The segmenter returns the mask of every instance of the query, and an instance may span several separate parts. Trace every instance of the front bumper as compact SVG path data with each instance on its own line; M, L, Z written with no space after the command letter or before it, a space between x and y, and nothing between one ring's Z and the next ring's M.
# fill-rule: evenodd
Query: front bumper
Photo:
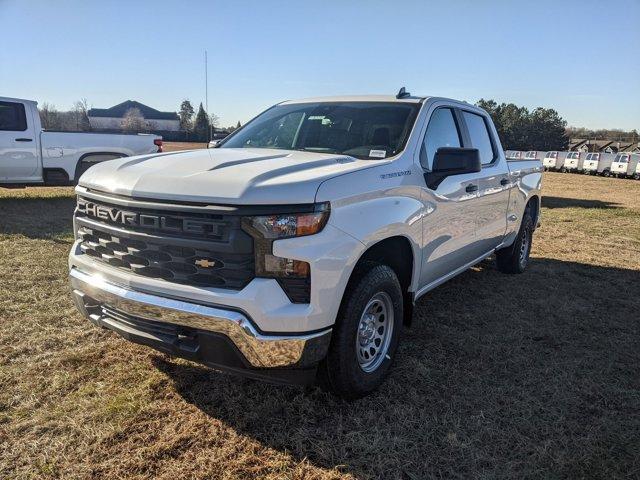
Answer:
M164 352L211 366L277 382L307 384L313 380L317 363L326 355L331 336L331 329L301 334L265 334L260 332L244 312L188 302L143 292L121 286L106 280L99 275L91 275L73 267L70 272L70 281L74 299L81 313L94 323L114 331L129 340L150 346Z

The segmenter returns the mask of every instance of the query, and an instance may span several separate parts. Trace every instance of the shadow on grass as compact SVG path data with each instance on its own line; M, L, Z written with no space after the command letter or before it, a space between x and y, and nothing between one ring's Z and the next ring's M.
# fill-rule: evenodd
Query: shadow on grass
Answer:
M547 196L543 196L542 201L542 207L553 209L564 208L574 208L597 209L615 209L622 208L619 203L596 200L570 198Z
M480 477L533 478L622 477L637 469L640 446L640 376L636 375L640 357L639 297L633 289L640 279L637 271L534 258L525 275L501 275L488 260L428 294L416 307L412 328L406 329L393 371L381 389L368 397L348 404L316 388L306 392L294 387L273 386L230 376L192 364L175 363L156 356L155 364L171 378L179 395L213 419L217 419L268 446L309 461L318 466L366 478Z
M47 197L25 198L6 198L0 197L0 234L18 234L37 239L50 238L60 236L69 236L73 235L72 218L76 200L71 197Z

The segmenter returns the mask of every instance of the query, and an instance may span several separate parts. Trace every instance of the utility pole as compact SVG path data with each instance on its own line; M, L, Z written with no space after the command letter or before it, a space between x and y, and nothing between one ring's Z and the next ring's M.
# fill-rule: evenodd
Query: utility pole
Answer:
M207 116L209 117L208 99L208 65L207 52L205 49L204 53L205 69L205 108ZM209 125L208 132L208 141L212 140L211 139L211 125ZM207 119L210 120L209 118Z

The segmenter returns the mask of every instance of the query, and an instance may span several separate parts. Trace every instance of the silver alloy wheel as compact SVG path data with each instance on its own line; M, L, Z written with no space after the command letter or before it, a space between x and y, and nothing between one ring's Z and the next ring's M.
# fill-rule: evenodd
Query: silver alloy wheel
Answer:
M390 296L385 292L377 292L369 301L363 311L358 326L358 330L356 338L356 347L358 363L363 371L370 373L376 370L383 362L387 354L391 341L394 325L394 316L393 303Z

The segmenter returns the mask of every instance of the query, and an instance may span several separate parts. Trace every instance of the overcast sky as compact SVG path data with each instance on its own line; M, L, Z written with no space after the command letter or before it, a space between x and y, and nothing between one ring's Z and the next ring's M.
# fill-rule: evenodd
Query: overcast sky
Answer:
M446 96L474 102L483 97L532 107L553 107L573 126L640 129L640 0L596 1L378 1L166 1L128 1L0 0L0 96L21 97L54 104L59 109L67 109L77 99L86 98L93 107L106 108L131 98L160 110L176 111L184 97L196 105L205 100L204 49L209 54L209 106L224 126L246 121L265 108L281 100L320 95L378 93L395 93L403 85L413 94Z

